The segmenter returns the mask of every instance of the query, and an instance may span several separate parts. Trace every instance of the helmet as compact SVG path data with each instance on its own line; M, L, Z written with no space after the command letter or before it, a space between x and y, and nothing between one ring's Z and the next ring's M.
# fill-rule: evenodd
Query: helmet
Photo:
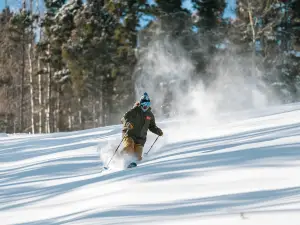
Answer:
M150 108L151 102L150 104L150 99L147 93L145 92L143 96L140 98L140 103L139 101L142 110L145 112Z

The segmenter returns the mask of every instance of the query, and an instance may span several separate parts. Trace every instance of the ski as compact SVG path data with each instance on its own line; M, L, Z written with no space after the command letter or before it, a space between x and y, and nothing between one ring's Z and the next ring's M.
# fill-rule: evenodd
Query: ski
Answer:
M133 168L137 166L138 165L134 162L130 163L127 167L128 168Z

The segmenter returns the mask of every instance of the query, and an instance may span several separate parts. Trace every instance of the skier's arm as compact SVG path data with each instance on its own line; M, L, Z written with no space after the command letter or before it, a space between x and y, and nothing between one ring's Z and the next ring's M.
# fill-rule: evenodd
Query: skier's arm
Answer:
M150 131L160 136L164 135L163 134L162 130L159 128L158 128L156 124L154 114L151 118L149 128Z
M126 112L122 118L121 119L122 124L125 124L128 120L129 115L128 117L129 112Z
M133 126L131 119L132 121L131 117L132 119L131 113L132 115L132 110L129 110L129 111L125 113L123 117L121 119L122 124L125 126L130 128L131 130Z

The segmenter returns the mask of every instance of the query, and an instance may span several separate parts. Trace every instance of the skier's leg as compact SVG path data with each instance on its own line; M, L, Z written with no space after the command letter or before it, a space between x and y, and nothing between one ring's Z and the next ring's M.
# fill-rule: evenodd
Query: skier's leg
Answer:
M127 136L127 137L124 138L123 143L124 146L121 152L121 155L127 154L129 155L133 155L134 153L134 140L131 138Z
M138 161L141 161L142 160L143 146L140 144L135 144L134 147L135 156L136 156Z

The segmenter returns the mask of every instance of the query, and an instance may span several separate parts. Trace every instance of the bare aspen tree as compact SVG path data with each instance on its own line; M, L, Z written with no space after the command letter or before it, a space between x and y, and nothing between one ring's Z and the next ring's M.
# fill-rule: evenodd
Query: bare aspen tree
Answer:
M33 0L30 0L29 4L31 4L29 6L32 14L33 12Z
M49 133L51 132L51 76L51 67L49 61L47 64L47 70L48 74L47 79L47 100L46 98L47 104L46 121L46 132ZM48 44L48 48L47 53L48 57L50 57L50 44Z
M99 121L98 125L103 126L104 124L104 103L103 90L102 92L103 88L103 79L101 79L100 87L99 96L99 112L101 112L99 117Z
M33 74L32 53L32 46L34 41L32 37L31 43L28 44L28 51L29 69L29 76L30 82L29 87L30 85L30 94L31 112L31 130L34 135L35 133L35 121L34 117L35 113L34 94L33 78ZM30 11L32 18L33 16L33 0L30 0ZM34 31L33 29L33 25L31 25L31 33L32 35Z
M69 113L68 118L68 129L71 130L72 130L73 126L72 127L73 123L73 121L72 110L70 106L68 109L68 115Z
M41 68L40 58L38 55L38 60L37 65L39 73L38 76L38 95L39 111L39 120L38 127L39 133L42 133L42 117L43 107L42 103L43 105L42 96L42 75L40 74Z
M42 118L43 112L44 106L43 108L42 90L42 81L41 66L41 62L40 55L38 55L37 60L38 79L38 101L39 107L38 118L38 132L40 133L44 132L42 130L43 126L43 122ZM38 21L37 20L38 26L40 26L41 16L41 12L40 7L39 0L36 0L36 8L39 14ZM42 29L40 28L38 32L39 32L39 39L42 39Z
M82 100L80 96L78 99L79 111L78 109L79 124L80 128L83 129L83 122L82 118L83 114L82 113Z
M55 117L54 130L57 132L61 131L60 130L60 124L61 116L60 118L61 114L60 112L61 108L61 97L59 84L56 91L56 104Z
M251 71L252 75L255 75L255 50L256 34L254 24L252 12L252 5L249 0L248 1L248 12L249 18L252 34L252 66Z
M22 67L21 71L20 88L20 93L19 118L20 119L19 126L20 132L23 132L24 128L24 90L25 72L26 63L25 62L25 29L23 26L22 34L22 38L21 43L22 47ZM26 0L23 0L22 9L25 10L26 10Z
M31 129L33 134L35 133L35 129L34 110L35 106L34 101L34 93L33 80L33 76L32 59L32 46L31 42L28 46L28 50L29 68L29 73L30 85L29 83L30 89L30 94L31 112Z
M97 114L96 109L96 102L94 97L92 97L92 102L94 102L94 104L92 106L92 112L93 118L92 116L93 120L93 127L96 128L97 126L97 119L96 112Z

